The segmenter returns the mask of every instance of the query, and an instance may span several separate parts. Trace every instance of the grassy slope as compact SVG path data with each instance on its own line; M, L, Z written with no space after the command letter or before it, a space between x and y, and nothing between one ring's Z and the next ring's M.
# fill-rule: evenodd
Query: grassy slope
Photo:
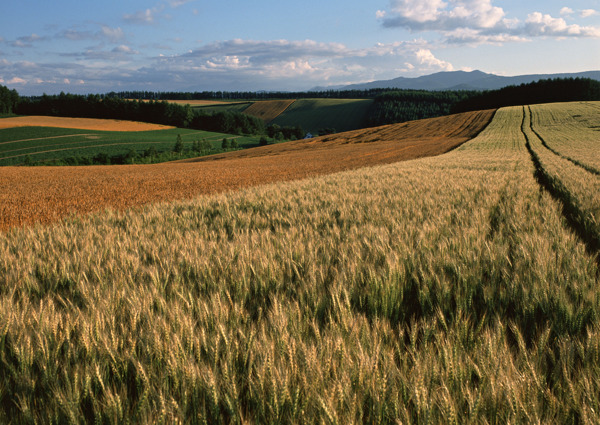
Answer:
M299 99L293 104L282 114L277 117L272 123L282 126L294 126L298 125L307 131L317 134L320 129L325 128L334 128L337 132L353 130L360 128L364 125L368 107L372 104L372 100L325 99Z
M168 151L172 150L178 134L181 134L185 149L191 148L192 142L205 139L211 142L215 148L220 148L223 137L235 138L241 147L253 147L258 145L257 138L236 136L219 133L185 129L173 129L153 131L129 132L116 132L52 128L48 127L20 127L0 130L0 165L22 165L28 155L33 163L64 159L73 156L92 157L100 153L111 155L125 155L131 148L141 154L152 146L158 151Z
M151 421L327 423L479 423L597 423L600 419L600 334L597 265L566 226L559 205L539 187L521 128L523 108L501 109L492 123L478 138L444 156L353 171L291 183L273 185L168 205L155 205L122 214L108 213L86 220L75 219L56 226L11 231L0 242L0 421L64 422L77 420L146 423Z

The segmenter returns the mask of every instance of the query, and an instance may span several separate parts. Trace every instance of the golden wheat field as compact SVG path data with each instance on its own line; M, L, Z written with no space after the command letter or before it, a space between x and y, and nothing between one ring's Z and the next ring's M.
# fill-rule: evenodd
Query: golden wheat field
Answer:
M502 108L477 136L442 155L247 188L178 202L156 203L124 211L111 210L42 226L11 229L0 236L0 423L185 423L265 424L600 424L600 310L598 249L586 235L599 235L593 214L600 201L588 184L593 173L566 158L569 149L557 140L566 137L546 114L563 117L574 104ZM594 105L577 105L578 132L600 125L600 110ZM545 146L560 146L561 156ZM209 161L227 167L227 160Z
M168 129L173 128L169 126L131 121L104 119L82 118L53 117L49 116L24 116L22 117L13 117L0 119L0 129L18 127L30 126L49 127L68 128L88 130L109 131L144 131Z
M493 111L485 111L383 127L361 132L342 133L336 138L327 137L268 146L181 162L150 165L70 167L0 167L0 230L39 222L48 223L75 214L82 214L109 208L124 209L152 202L188 199L198 195L220 192L261 184L295 179L443 153L463 143L485 127L493 115Z

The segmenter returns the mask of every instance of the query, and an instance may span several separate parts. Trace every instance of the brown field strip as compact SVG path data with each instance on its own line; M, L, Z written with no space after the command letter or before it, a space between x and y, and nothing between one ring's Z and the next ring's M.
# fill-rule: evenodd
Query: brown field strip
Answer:
M259 101L254 103L244 110L244 114L250 115L259 118L263 120L267 123L275 119L294 103L296 99L289 99L287 100L279 100Z
M52 127L76 129L106 131L141 131L160 130L174 128L169 126L154 124L130 121L107 119L77 118L42 116L24 116L20 117L0 118L0 129L31 126L42 127Z
M0 230L36 223L50 223L74 214L84 214L109 208L124 209L153 202L187 199L203 194L216 193L251 186L327 174L340 171L442 154L458 146L478 134L492 119L494 111L489 110L349 132L331 136L280 144L177 162L149 165L62 167L0 167Z

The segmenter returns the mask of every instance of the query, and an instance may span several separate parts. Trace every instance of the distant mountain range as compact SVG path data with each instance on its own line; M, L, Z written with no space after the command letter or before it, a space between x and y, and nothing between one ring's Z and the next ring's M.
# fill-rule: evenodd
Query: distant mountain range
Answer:
M471 72L462 71L444 72L413 78L399 77L394 79L375 81L366 83L341 86L315 87L311 91L336 90L359 90L385 88L424 90L492 90L502 88L507 86L533 82L543 79L564 78L588 78L600 81L600 71L593 71L574 73L546 74L538 74L504 77L475 70Z

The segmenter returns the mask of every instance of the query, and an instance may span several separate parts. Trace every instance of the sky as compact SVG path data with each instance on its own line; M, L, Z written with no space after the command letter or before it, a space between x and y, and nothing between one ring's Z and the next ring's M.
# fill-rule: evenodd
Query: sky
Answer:
M164 91L210 91L307 90L317 86L334 86L400 77L414 77L442 71L477 70L502 75L543 74L600 70L600 0L384 0L52 0L0 0L0 84L16 90L22 95L56 94L62 91L81 94L133 90Z

